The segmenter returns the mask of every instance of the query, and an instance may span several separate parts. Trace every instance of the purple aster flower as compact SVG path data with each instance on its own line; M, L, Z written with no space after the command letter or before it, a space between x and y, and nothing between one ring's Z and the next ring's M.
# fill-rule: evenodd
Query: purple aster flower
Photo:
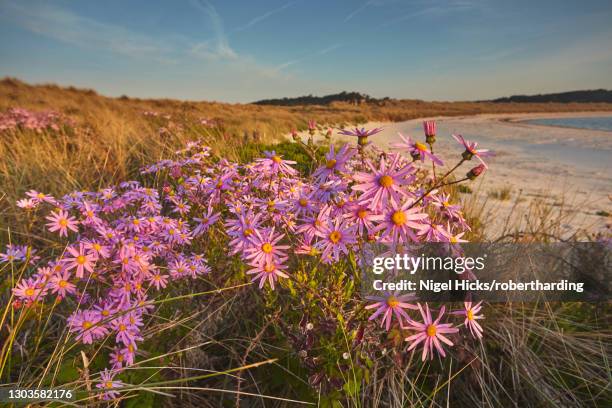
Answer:
M346 168L347 163L355 153L354 149L350 147L347 143L336 153L333 145L330 145L330 151L325 156L325 164L321 166L312 174L319 184L326 181L329 176L338 173L343 173L348 171L347 166Z
M69 328L71 332L77 332L76 340L82 341L85 344L91 344L94 340L98 340L105 336L108 332L107 328L102 324L100 324L99 315L95 311L89 310L84 310L73 313L68 319Z
M102 398L105 400L109 400L117 398L120 394L115 390L120 388L124 385L120 380L113 380L116 372L106 369L100 373L100 382L95 386L98 388L105 391L102 394Z

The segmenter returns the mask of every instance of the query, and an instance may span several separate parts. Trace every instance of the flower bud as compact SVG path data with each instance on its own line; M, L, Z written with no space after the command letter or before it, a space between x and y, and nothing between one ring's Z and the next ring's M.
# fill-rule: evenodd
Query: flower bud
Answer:
M293 129L291 132L292 137L295 142L299 141L299 135L296 129Z
M467 173L467 177L471 180L473 180L485 171L485 166L482 164L479 165L473 168Z

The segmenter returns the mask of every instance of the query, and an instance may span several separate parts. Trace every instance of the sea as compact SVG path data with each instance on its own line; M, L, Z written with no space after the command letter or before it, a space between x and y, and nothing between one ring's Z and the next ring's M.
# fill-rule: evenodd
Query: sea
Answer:
M589 117L567 118L557 118L535 119L526 121L529 123L540 125L554 126L584 129L611 131L612 133L612 116L608 116L606 117Z

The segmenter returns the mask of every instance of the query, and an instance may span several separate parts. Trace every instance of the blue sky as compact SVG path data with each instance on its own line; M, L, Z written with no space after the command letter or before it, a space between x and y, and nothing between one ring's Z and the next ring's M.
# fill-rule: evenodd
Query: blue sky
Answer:
M344 90L364 92L377 97L414 98L429 100L475 100L520 93L534 93L593 88L612 88L612 2L608 0L567 1L563 0L356 0L352 1L278 0L247 1L217 0L160 0L50 1L0 0L0 76L14 76L33 83L48 82L92 88L106 95L121 95L246 102L264 98L332 93Z

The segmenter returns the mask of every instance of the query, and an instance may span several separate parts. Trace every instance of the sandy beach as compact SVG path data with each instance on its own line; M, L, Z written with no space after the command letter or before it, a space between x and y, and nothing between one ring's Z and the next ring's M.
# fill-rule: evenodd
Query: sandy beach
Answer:
M551 219L561 213L563 220L561 226L563 233L569 236L578 229L593 232L610 231L610 217L605 214L612 213L612 132L537 125L523 122L532 119L543 118L612 116L611 112L591 112L587 113L515 114L487 114L472 116L427 118L436 120L438 124L438 135L435 147L447 166L455 165L462 150L452 137L452 133L461 134L467 139L479 142L479 146L496 151L496 157L489 159L490 169L483 177L470 184L473 193L462 194L462 201L470 200L482 209L479 217L487 223L487 235L494 237L507 231L506 225L525 228L529 211L534 212L534 203L542 203L552 210ZM423 138L422 119L396 123L368 123L366 127L384 126L384 131L371 140L381 147L389 148L390 143L397 141L397 132L419 139ZM478 162L473 161L460 167L458 174L462 175ZM506 194L500 199L500 193L505 190Z

